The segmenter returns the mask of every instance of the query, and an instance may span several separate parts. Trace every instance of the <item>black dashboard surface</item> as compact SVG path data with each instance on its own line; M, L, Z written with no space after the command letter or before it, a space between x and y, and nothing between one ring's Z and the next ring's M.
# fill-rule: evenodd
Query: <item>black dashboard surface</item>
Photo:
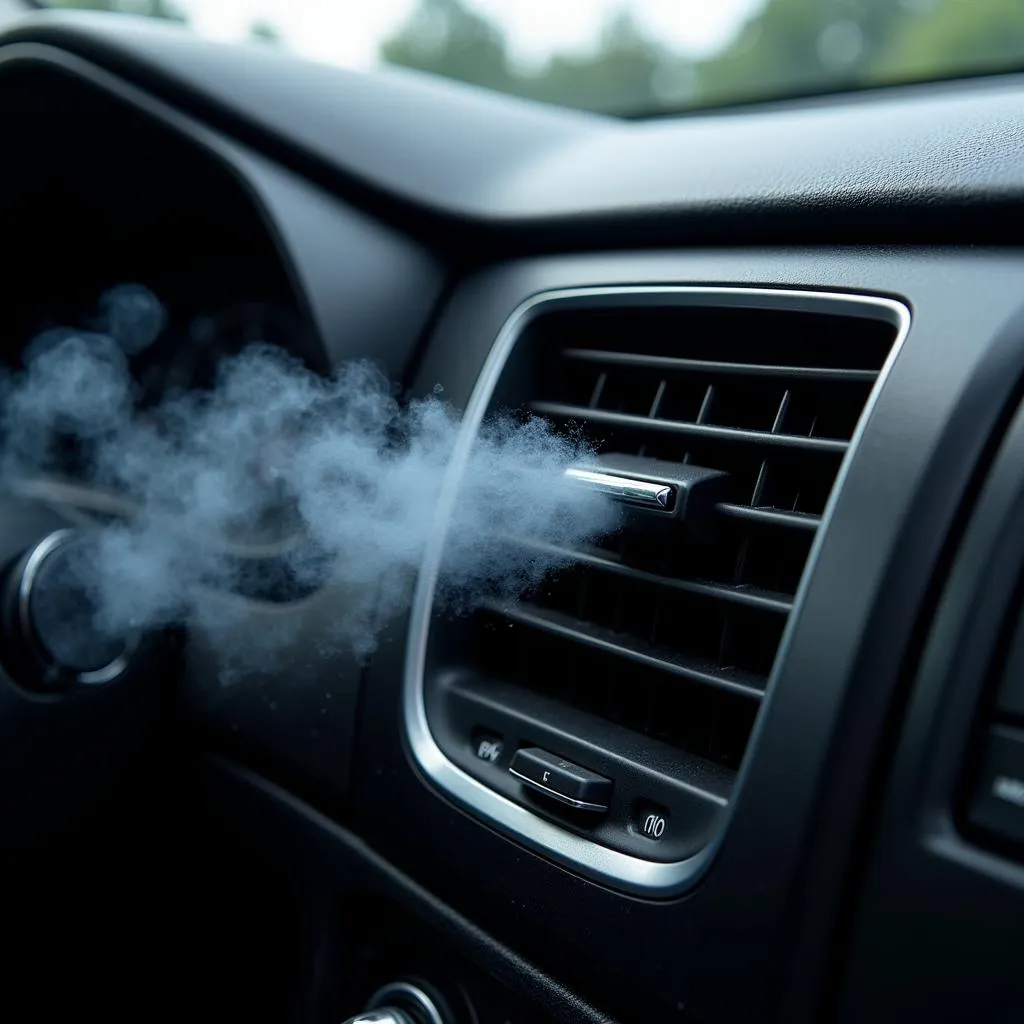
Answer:
M135 19L111 19L83 13L37 16L6 32L5 42L49 43L88 58L240 137L370 203L429 228L437 218L506 246L531 226L541 238L562 232L591 239L600 225L618 222L616 246L642 234L662 240L765 240L906 238L912 233L930 233L933 240L951 240L951 224L959 239L985 228L1006 230L1024 190L1024 137L1019 116L1021 78L1012 76L930 88L906 87L825 103L817 102L645 122L626 122L533 105L396 70L365 76L322 65L304 64L259 48L237 49L193 39L175 29Z
M343 1015L347 994L334 997L330 948L391 948L366 922L426 938L400 946L404 958L435 943L497 1007L481 1024L508 1020L823 1021L840 1012L847 966L857 987L844 1019L902 1020L927 1004L932 1019L959 1019L906 983L890 1007L875 946L890 924L903 870L916 871L921 837L891 820L912 801L914 765L901 767L898 811L884 801L896 752L920 654L995 450L1019 400L1024 364L1024 258L1015 247L1024 208L1024 80L1020 76L639 123L561 112L399 72L357 75L257 50L219 46L134 19L37 13L0 34L0 117L7 117L2 180L19 186L0 202L25 240L42 224L61 230L44 188L27 189L65 139L74 142L62 167L83 169L60 212L85 233L118 208L120 172L194 166L187 183L215 182L233 218L209 212L189 189L133 192L133 210L168 201L198 217L205 229L258 240L267 278L308 323L316 344L312 364L329 371L353 356L373 357L410 395L443 394L464 407L501 325L522 301L543 291L612 285L725 284L890 296L908 305L913 325L873 409L803 593L721 848L699 887L670 901L625 896L575 875L484 826L429 786L410 758L399 711L407 623L393 623L373 660L314 658L318 633L343 595L328 590L285 612L301 621L292 662L241 687L223 688L201 647L187 648L178 711L189 727L190 781L215 833L242 857L266 858L302 905L296 930L267 936L268 948L315 948L301 974L304 1024ZM1021 940L1019 878L988 886L1001 939ZM1021 993L1021 978L998 956L1000 1010ZM210 268L178 252L177 281ZM259 918L259 882L240 897ZM901 847L887 855L875 836L897 834ZM279 612L254 605L248 629Z

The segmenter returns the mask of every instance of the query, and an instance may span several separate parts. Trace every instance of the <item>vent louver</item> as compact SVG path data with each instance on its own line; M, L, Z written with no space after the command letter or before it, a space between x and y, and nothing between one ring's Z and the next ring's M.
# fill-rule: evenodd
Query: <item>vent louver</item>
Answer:
M885 301L798 293L682 290L638 296L596 294L591 301L544 304L521 332L490 399L490 407L527 408L587 437L600 454L618 453L728 473L727 491L713 509L711 534L697 538L652 534L634 525L592 548L566 553L567 568L515 604L488 604L470 621L435 621L423 678L430 730L447 758L493 790L609 850L669 867L693 858L720 826L817 532L858 423L906 318L904 307ZM600 820L575 814L523 791L507 773L508 758L520 746L538 746L614 780L612 810ZM494 763L479 758L479 740L502 739L502 753ZM644 833L652 813L666 821L662 837Z

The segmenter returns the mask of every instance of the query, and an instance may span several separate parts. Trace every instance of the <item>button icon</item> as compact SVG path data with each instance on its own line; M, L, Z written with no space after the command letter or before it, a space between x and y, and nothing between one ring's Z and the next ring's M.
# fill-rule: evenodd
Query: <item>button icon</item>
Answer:
M1020 807L1024 808L1024 783L1021 779L1004 776L998 776L994 781L992 787L992 795L997 798Z
M500 758L503 751L503 740L492 736L482 736L477 738L476 742L475 753L477 758L492 764L497 763Z
M664 833L666 826L666 821L664 817L651 812L645 817L642 829L644 835L654 839L660 839Z
M989 833L1024 845L1024 730L999 724L991 729L984 749L976 785L968 813L971 824Z
M663 808L653 804L644 802L634 808L633 829L638 833L648 839L659 842L665 834L668 826L669 812Z

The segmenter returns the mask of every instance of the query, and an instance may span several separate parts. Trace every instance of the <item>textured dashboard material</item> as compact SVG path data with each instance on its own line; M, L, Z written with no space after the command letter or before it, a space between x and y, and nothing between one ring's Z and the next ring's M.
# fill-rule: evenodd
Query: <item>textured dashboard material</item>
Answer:
M959 237L989 238L995 230L1009 231L1008 204L1024 197L1024 76L1014 75L929 89L911 87L868 93L829 103L793 103L762 109L632 123L559 110L397 70L363 74L296 60L263 48L242 49L201 41L176 28L130 18L49 12L27 18L0 36L0 43L27 41L51 44L86 57L207 118L213 124L382 208L395 203L429 230L437 217L475 229L541 227L547 237L557 228L591 229L612 219L663 239L706 238L717 232L732 239L772 237L774 241L843 236L890 238L956 229Z

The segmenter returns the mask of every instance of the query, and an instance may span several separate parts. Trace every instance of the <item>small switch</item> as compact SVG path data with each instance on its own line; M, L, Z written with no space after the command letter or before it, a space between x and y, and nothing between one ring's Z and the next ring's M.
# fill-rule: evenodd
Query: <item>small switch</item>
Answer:
M606 812L609 807L612 788L612 781L540 748L520 748L514 756L510 769L511 774L533 790L578 810Z
M478 731L473 735L473 752L478 759L491 764L498 764L504 750L504 741L495 734Z
M1024 717L1024 616L1019 622L1011 645L997 699L998 708L1003 714Z
M983 757L981 773L975 790L968 817L972 824L988 832L1024 844L1024 731L1001 727L991 729Z
M648 839L655 841L660 841L666 833L668 826L669 812L664 808L652 803L642 802L634 807L633 824L636 832Z

